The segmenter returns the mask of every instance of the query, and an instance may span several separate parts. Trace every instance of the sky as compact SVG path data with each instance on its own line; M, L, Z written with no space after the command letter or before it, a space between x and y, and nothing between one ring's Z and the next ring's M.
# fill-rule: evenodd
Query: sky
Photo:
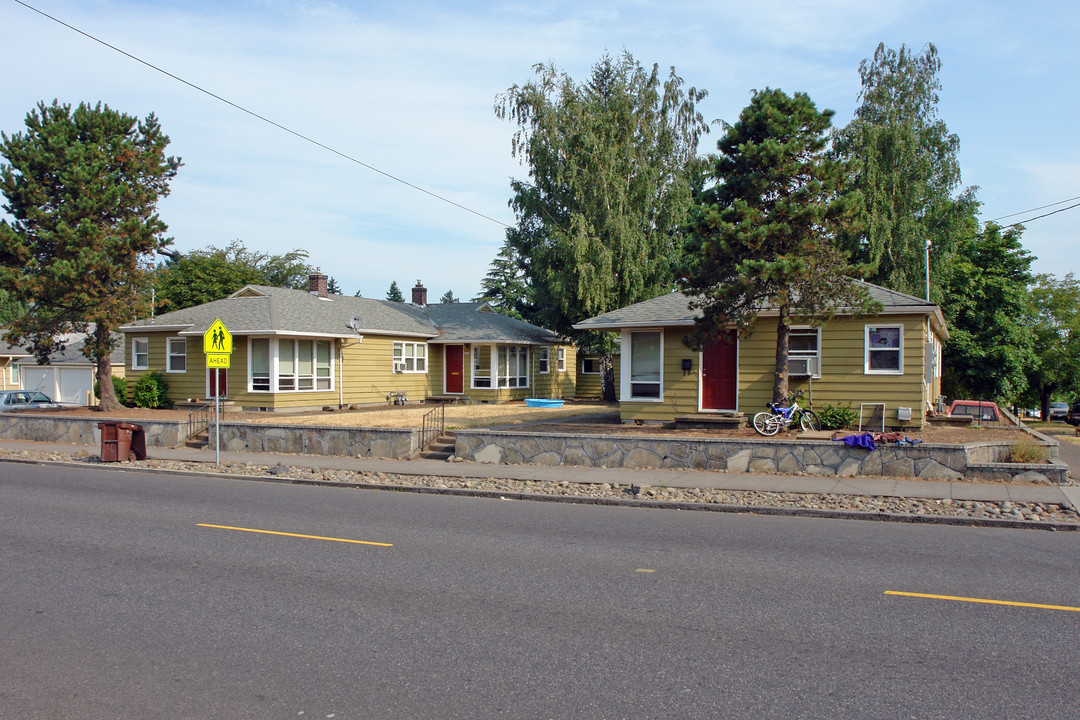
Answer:
M724 0L493 2L470 3L294 0L0 0L0 131L21 132L27 113L40 101L102 103L136 117L154 113L171 141L168 152L184 162L159 210L180 252L241 242L251 250L276 254L301 249L347 293L382 299L393 280L406 292L420 279L434 300L449 290L464 301L474 297L514 218L509 206L511 178L527 179L528 170L510 154L514 127L493 112L500 93L532 79L534 64L551 62L580 82L603 54L628 51L646 66L674 67L686 84L709 92L698 108L708 120L734 121L754 90L769 87L808 94L819 107L835 110L834 125L846 125L858 104L859 66L881 44L918 50L933 42L942 62L939 116L959 138L963 186L977 186L981 220L1027 221L1022 243L1036 258L1033 271L1058 275L1080 271L1075 229L1080 204L1080 48L1080 5L1074 2L810 0L742 2ZM26 4L180 79L172 78L29 9ZM701 152L714 152L720 127L702 139Z

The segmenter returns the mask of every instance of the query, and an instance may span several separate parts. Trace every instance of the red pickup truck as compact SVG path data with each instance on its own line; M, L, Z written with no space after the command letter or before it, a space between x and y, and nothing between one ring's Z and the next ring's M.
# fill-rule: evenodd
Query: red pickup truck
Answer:
M1003 417L998 407L994 402L965 400L956 400L950 405L948 416L970 416L973 422L991 422L995 423L1002 422Z

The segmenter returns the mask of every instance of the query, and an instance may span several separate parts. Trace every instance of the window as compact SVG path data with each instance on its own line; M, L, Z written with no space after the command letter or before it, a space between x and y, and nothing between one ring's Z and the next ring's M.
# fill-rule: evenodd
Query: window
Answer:
M903 325L873 326L867 325L865 329L865 374L902 374L903 370L902 361L902 341Z
M308 339L280 339L278 343L278 369L277 386L279 391L298 391L327 390L331 389L330 343L326 341L315 341Z
M182 373L186 372L186 338L167 338L167 367L166 369L168 373Z
M660 331L630 332L629 383L630 399L636 399L661 400L662 335Z
M393 360L395 372L420 373L426 373L426 343L406 342L393 342Z
M20 366L16 364L12 359L10 369L10 379L12 385L16 385L20 384Z
M149 368L149 343L147 338L134 338L132 341L132 363L131 368L134 370L145 370Z
M250 387L252 391L270 391L271 387L270 362L270 340L263 338L250 340Z
M798 327L792 327L789 336L789 355L788 368L789 376L810 376L814 378L821 378L820 328Z
M540 374L549 374L550 349L546 347L537 348L537 372Z
M528 387L528 346L509 346L503 345L498 347L498 387L503 388Z
M559 372L566 372L566 348L560 346L557 350L557 368Z
M249 341L249 387L252 392L269 392L273 388L283 392L297 391L332 390L332 377L331 342L306 339L279 339L274 345L268 338L256 338ZM271 352L275 347L277 351L276 373L272 373L273 364Z
M600 359L591 357L582 357L581 368L582 374L600 374Z
M474 389L479 388L491 388L491 350L489 346L483 346L473 345L472 350L472 386Z

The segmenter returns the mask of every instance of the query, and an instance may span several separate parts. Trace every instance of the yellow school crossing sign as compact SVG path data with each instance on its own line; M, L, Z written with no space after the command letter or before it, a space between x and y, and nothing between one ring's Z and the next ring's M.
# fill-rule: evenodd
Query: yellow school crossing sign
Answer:
M216 319L204 335L204 352L206 356L206 367L211 368L229 369L233 342L232 335L225 326L220 319Z

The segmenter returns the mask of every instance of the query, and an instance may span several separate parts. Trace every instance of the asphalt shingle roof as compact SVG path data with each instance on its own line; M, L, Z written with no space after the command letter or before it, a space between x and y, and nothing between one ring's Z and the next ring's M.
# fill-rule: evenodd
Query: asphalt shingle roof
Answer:
M205 333L216 319L220 319L233 335L245 335L275 333L347 337L367 334L400 335L424 337L435 343L480 342L523 344L547 344L558 342L558 336L552 332L507 316L484 310L482 303L456 303L436 304L420 307L405 303L337 295L321 298L302 290L249 285L227 298L137 321L124 326L125 331L181 328L181 334L198 335Z

